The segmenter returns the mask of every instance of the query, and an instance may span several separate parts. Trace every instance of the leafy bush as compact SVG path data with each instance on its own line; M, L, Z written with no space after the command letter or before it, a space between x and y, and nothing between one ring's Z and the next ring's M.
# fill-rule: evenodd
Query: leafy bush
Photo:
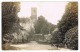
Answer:
M58 28L55 32L55 29L52 34L51 44L57 44L61 43L62 39L61 40L60 31L59 33Z
M70 48L76 50L78 49L78 26L77 26L73 28L72 28L66 32L65 37L64 43L65 42L67 44L68 48Z

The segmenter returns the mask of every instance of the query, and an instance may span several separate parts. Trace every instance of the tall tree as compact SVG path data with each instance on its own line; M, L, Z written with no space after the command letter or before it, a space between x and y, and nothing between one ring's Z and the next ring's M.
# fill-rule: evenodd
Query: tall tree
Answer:
M17 12L18 13L20 8L19 7L19 2L2 2L2 44L6 44L5 43L10 41L8 40L12 37L11 36L10 34L14 32L16 29L19 22L19 20L17 16Z
M64 41L65 36L65 33L70 29L76 26L78 26L78 2L69 2L66 7L65 12L61 20L58 24L59 32L60 30L62 38Z
M39 16L36 24L35 25L35 32L37 33L41 33L41 30L43 26L46 22L45 18L43 16Z

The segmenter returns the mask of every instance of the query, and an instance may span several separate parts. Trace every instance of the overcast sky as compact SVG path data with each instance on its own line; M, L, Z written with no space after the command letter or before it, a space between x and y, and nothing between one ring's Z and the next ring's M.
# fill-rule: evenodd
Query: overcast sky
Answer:
M31 9L32 7L36 7L37 9L37 16L41 16L40 15L44 16L47 21L53 23L53 24L57 24L58 22L61 18L64 13L65 9L65 7L68 2L21 2L20 7L20 12L18 14L19 17L30 17L31 15Z

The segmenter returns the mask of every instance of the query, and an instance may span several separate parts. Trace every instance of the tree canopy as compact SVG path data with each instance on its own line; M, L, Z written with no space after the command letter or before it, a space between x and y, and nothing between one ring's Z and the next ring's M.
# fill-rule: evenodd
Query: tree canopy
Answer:
M17 27L21 27L19 25L19 21L17 15L17 14L19 11L19 2L2 2L2 35L3 39L2 37L4 43L5 41L4 42L5 37L3 37L8 35L9 36L9 34L14 32L17 28ZM10 38L10 37L6 37L9 38ZM5 34L6 34L6 35L5 36Z
M55 26L55 25L48 22L43 16L39 16L36 24L35 25L35 30L36 34L40 34L38 33L43 34L49 34L50 33L54 30Z
M66 7L65 9L65 13L63 14L62 18L58 24L59 32L60 30L62 37L63 35L63 39L64 39L65 33L70 29L76 26L78 26L78 3L76 2L69 2Z

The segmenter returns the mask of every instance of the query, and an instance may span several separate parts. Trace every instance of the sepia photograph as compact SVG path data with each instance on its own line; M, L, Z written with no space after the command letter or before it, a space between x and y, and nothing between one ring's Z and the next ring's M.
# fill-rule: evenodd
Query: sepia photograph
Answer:
M1 10L2 15L1 13L2 21L2 35L1 33L2 37L1 39L2 43L1 42L2 46L1 45L2 50L78 50L78 1L55 1L57 2L53 1L52 2L50 1L26 1L22 2L24 1L16 2L18 1L14 2L8 2L4 1L6 2L1 2L1 6L2 12Z

